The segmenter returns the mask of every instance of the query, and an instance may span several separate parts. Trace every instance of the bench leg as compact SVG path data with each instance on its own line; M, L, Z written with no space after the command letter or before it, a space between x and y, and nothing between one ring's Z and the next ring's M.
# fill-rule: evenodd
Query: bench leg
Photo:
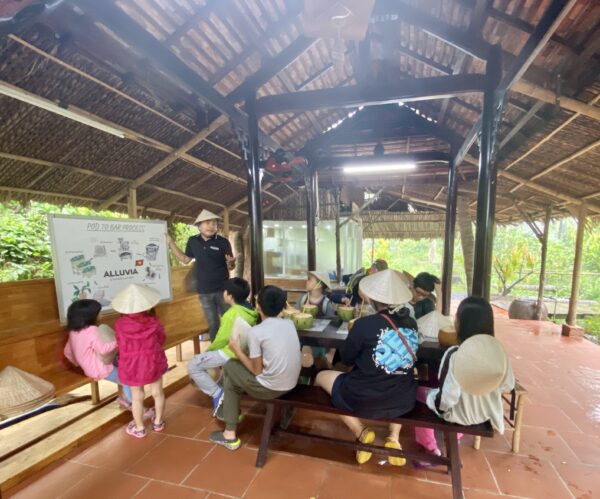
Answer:
M194 335L192 339L193 343L193 347L194 355L197 355L201 353L200 342L199 336L198 335Z
M514 429L512 443L512 453L518 453L520 448L520 441L521 425L523 416L524 402L524 398L525 398L523 394L518 394L516 402L516 411L514 423Z
M479 450L480 449L481 441L481 437L479 436L475 436L474 439L473 443L473 447L475 450Z
M98 382L94 380L92 380L90 384L91 388L91 400L93 405L97 405L100 401L100 395Z
M175 346L176 350L176 361L178 362L182 362L183 358L182 353L182 346L183 345L179 344Z
M256 467L262 468L266 460L268 448L272 430L274 418L274 413L275 405L272 403L267 403L266 408L266 412L264 421L259 449L256 462Z
M447 457L451 460L447 468L451 475L453 494L453 499L462 499L463 497L461 473L461 462L460 458L458 438L456 433L445 433L445 440L447 451Z

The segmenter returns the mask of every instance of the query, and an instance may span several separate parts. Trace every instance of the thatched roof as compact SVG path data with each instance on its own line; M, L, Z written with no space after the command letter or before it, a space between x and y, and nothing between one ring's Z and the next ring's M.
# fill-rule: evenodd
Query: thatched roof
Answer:
M447 31L455 30L503 46L505 66L512 64L551 1L404 0L401 20L380 15L390 2L377 1L364 44L346 42L344 61L334 65L335 44L332 39L303 39L303 2L295 0L117 0L65 2L37 16L21 16L19 23L0 25L0 71L2 82L119 129L122 138L0 94L0 195L126 209L124 196L112 199L132 181L138 181L138 204L146 215L188 221L204 206L217 211L229 206L234 224L246 224L246 181L238 139L221 107L231 111L238 126L243 112L233 106L245 98L248 80L277 63L279 71L260 82L259 96L274 94L461 73L483 73L485 63L419 26L418 15L440 21ZM559 107L568 98L593 106L599 99L600 4L593 0L570 1L570 11L522 79L553 92L561 74L560 95L556 105L536 100L526 90L511 91L500 127L498 161L500 171L497 210L501 223L522 218L515 202L537 217L551 203L559 215L580 199L588 199L594 213L600 212L600 177L596 174L600 151L600 120ZM362 110L348 118L349 110L333 109L265 116L260 121L261 130L275 143L293 151L318 138L332 136L327 154L342 156L367 154L380 141L388 153L450 152L448 137L464 138L478 118L482 105L480 94L406 104L397 117L398 125L384 130L365 119L364 127L354 139L347 132L361 117ZM420 173L391 179L369 179L365 184L436 209L445 204L445 171L426 163ZM475 201L477 145L461 166L461 194ZM264 200L271 206L293 196L300 186L271 185L266 178ZM3 2L0 17L9 17L32 1ZM334 183L335 175L322 174L325 187ZM188 149L177 150L195 136L198 144ZM148 43L130 43L132 35ZM535 179L520 187L518 179Z

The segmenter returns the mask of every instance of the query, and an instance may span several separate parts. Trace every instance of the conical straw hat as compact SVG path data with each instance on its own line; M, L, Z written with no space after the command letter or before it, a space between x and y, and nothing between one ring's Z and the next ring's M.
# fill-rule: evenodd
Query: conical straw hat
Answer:
M42 405L53 398L55 391L54 385L36 376L11 366L8 366L0 372L0 414L7 416L12 416L17 415Z
M313 271L309 271L308 274L313 276L324 284L327 288L331 289L331 282L329 277L326 272Z
M402 305L409 302L412 298L412 294L400 273L391 269L386 269L365 277L359 282L359 290L370 299L383 304L390 305Z
M116 311L123 314L131 314L146 311L152 309L160 300L160 293L155 289L139 284L131 284L116 295L112 301L112 308Z
M505 377L508 367L508 358L502 344L493 336L486 334L478 334L465 340L454 355L453 370L453 375L462 390L473 395L485 395L491 393L499 387Z
M222 218L208 210L204 209L203 209L196 219L194 223L194 225L196 225L204 221L213 220L220 220L218 219Z

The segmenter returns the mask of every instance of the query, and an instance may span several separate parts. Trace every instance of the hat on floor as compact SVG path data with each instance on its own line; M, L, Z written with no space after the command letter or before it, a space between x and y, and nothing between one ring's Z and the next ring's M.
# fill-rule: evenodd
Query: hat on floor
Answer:
M6 366L0 373L0 414L5 417L10 418L34 409L46 403L54 397L55 387L50 383L34 375L12 366Z
M367 276L361 279L359 285L359 289L365 296L374 301L388 305L402 305L409 302L412 298L412 294L405 282L400 273L391 269L386 269Z
M112 308L116 311L123 314L131 314L146 311L152 309L160 300L160 293L156 290L147 286L136 284L131 284L118 293L112 301Z
M503 346L495 337L485 334L479 334L469 338L462 343L454 355L453 370L453 375L462 390L473 395L485 395L491 393L499 387L505 377L508 367L508 358Z
M194 226L202 222L212 220L220 220L220 218L222 218L208 210L204 209L203 209L194 222Z
M331 282L329 277L327 273L325 272L313 271L309 271L308 274L313 276L318 280L324 284L327 288L331 289Z

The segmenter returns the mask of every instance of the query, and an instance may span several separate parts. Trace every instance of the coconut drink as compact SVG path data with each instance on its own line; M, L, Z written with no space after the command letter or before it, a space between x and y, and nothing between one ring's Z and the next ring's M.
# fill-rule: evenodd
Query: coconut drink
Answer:
M308 314L309 314L314 318L316 318L318 310L318 306L316 305L311 304L307 304L302 307L302 312Z
M337 307L337 314L340 318L343 321L347 321L345 322L352 320L354 315L354 307L341 305Z
M294 308L290 308L292 307L284 309L282 315L284 319L293 319L293 316L299 313L300 313L300 311Z
M314 318L310 313L298 313L294 314L292 319L297 330L307 330L311 328L314 322Z
M438 340L441 346L446 347L455 346L453 345L458 345L458 340L457 333L453 327L447 327L439 330L438 336Z

